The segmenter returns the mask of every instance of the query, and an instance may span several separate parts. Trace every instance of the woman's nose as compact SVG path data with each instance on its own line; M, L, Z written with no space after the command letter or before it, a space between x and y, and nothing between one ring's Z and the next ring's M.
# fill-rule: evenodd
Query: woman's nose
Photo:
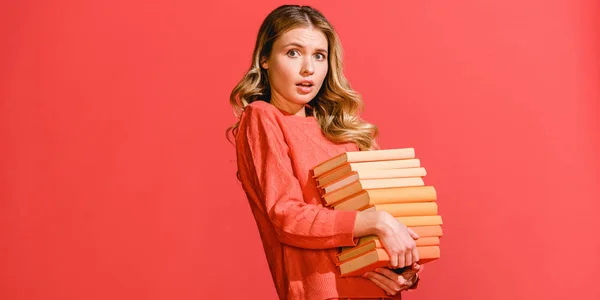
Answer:
M305 59L303 64L302 67L301 73L303 76L312 75L314 72L314 67L313 62L309 59Z

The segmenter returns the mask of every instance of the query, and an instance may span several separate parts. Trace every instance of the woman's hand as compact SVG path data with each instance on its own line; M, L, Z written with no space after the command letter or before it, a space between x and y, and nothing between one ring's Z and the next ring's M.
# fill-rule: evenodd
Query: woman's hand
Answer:
M424 267L415 263L412 267L401 274L398 274L387 268L379 268L372 272L365 272L362 276L369 279L391 296L395 295L399 292L410 288L417 282L419 274L423 269Z
M380 241L388 254L390 258L390 263L389 267L393 269L400 268L411 265L419 260L418 252L416 246L415 239L420 238L416 233L398 221L390 214L384 211L362 211L357 214L354 231L354 235L359 237L373 234L378 236Z
M397 220L387 212L381 212L381 221L377 235L380 241L386 250L390 258L390 263L389 267L393 269L400 268L407 266L410 266L419 261L419 256L415 241L419 236L413 231Z

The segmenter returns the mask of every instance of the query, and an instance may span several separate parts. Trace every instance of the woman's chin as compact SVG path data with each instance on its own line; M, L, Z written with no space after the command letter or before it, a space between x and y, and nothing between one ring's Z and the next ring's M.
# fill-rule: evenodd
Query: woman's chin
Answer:
M317 95L309 94L297 94L294 100L295 103L298 103L307 104Z

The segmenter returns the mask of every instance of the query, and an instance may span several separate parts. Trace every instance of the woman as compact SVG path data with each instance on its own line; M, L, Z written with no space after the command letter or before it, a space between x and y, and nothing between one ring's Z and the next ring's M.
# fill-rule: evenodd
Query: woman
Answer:
M321 13L311 7L284 5L271 12L261 25L253 54L253 61L249 71L232 91L230 101L239 117L238 122L229 129L235 137L239 177L257 223L270 269L280 299L385 299L393 296L398 300L400 291L415 287L420 269L414 240L419 236L385 212L334 211L323 206L314 181L309 175L310 169L319 163L343 152L376 149L377 128L358 117L363 102L359 95L352 90L342 71L341 46L336 33ZM377 234L391 258L389 268L408 267L399 275L387 268L365 273L362 277L341 277L334 260L340 246L356 246L357 237Z

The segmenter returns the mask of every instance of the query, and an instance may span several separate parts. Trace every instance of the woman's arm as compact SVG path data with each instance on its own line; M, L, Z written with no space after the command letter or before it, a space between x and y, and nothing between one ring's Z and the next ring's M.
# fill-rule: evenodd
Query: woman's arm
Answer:
M277 120L273 111L265 107L250 105L245 109L241 119L236 139L236 144L238 168L244 189L256 208L260 210L270 221L281 242L293 246L308 249L322 249L356 245L354 230L357 215L357 211L338 211L305 202L300 184L294 173L289 155L289 149Z

